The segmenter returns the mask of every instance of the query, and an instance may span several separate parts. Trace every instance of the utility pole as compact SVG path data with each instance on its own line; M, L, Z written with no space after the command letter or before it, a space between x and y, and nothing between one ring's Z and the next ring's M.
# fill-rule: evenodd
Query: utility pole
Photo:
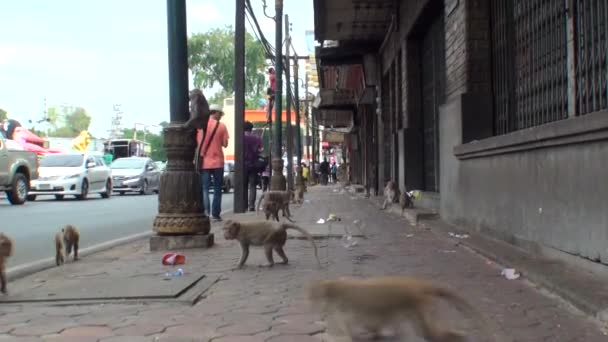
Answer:
M301 127L300 121L301 119L300 110L299 87L299 68L297 55L294 61L294 89L296 120L296 147L297 161L297 165L300 166L302 162L302 150Z
M309 109L308 88L308 75L306 72L305 77L305 115L306 121L305 119L306 129L306 153L309 161L307 166L311 167L311 163L310 162L312 158L311 159L310 148L310 124Z
M282 41L283 19L282 21L283 11L283 0L275 0L275 52L276 59L275 64L276 81L275 104L274 141L274 145L272 167L273 171L270 186L272 190L286 190L286 181L283 172L282 145L282 126L281 122L282 118L282 76L283 70Z
M286 13L285 18L286 52L285 50L286 60L285 72L286 80L286 131L287 169L287 179L288 189L294 189L293 168L293 137L291 119L291 110L292 100L290 88L291 86L290 53L290 44L289 21L288 15Z
M156 234L150 238L150 250L154 251L172 248L180 250L184 248L207 247L213 245L213 235L210 231L209 219L204 210L202 203L202 195L199 170L195 170L193 162L197 145L196 137L197 131L183 124L189 119L188 58L187 43L186 0L167 0L168 60L170 119L170 125L163 130L164 138L164 147L167 152L167 166L160 179L160 189L158 197L158 212L153 223L153 230ZM202 127L203 135L207 127Z
M245 181L244 151L243 140L244 131L243 126L244 122L245 100L245 0L236 0L235 29L234 54L235 52L235 77L234 81L235 97L235 138L235 170L233 211L236 213L245 213L247 206L247 200L248 196Z

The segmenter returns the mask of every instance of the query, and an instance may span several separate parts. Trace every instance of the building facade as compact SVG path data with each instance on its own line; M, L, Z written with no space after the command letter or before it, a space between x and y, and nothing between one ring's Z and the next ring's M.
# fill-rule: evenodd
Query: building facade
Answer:
M393 179L404 189L424 190L420 206L437 209L443 220L485 233L533 251L607 264L608 260L608 117L608 2L601 0L544 1L540 0L325 0L315 0L315 37L322 45L316 49L321 89L315 118L324 126L346 127L351 181L365 186L376 195L388 180Z

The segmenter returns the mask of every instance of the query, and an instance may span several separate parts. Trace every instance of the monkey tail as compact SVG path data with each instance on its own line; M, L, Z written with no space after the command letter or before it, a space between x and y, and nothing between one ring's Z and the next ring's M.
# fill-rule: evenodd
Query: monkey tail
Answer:
M258 201L257 205L255 209L256 209L256 216L257 216L259 212L259 208L262 201L263 200L266 193L267 192L263 192L260 197Z
M311 243L314 249L314 254L319 266L321 267L321 263L319 258L318 256L318 252L316 244L313 237L309 232L302 228L294 224L285 223L281 225L284 230L291 229L293 229L299 232L307 238Z

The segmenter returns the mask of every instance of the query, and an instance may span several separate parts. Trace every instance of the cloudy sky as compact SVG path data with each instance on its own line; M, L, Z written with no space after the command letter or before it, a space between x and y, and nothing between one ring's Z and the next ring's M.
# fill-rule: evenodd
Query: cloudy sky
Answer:
M25 122L42 118L46 102L47 107L64 104L84 107L92 115L91 133L98 137L107 135L113 114L113 104L121 104L124 127L133 127L134 123L157 124L168 119L168 89L166 15L166 0L21 0L17 1L0 1L2 17L0 32L0 108L7 110L10 117ZM223 0L187 0L189 34L234 24L235 1ZM312 0L284 0L285 11L293 25L292 36L294 45L299 54L306 55L310 45L306 41L305 31L314 28ZM267 39L274 45L274 22L263 15L263 0L250 0ZM274 15L274 0L267 0L269 15ZM245 27L251 32L248 22Z

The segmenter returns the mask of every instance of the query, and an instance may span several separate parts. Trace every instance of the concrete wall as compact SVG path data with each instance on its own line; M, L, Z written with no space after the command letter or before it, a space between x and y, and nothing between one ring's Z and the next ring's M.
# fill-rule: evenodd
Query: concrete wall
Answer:
M488 234L515 244L535 252L540 252L547 247L563 252L608 264L608 182L606 177L608 173L608 116L606 112L595 113L568 120L560 121L506 135L461 145L463 134L462 118L472 111L474 96L466 95L454 98L441 109L440 128L442 139L440 148L442 161L441 180L442 191L440 213L444 220Z

